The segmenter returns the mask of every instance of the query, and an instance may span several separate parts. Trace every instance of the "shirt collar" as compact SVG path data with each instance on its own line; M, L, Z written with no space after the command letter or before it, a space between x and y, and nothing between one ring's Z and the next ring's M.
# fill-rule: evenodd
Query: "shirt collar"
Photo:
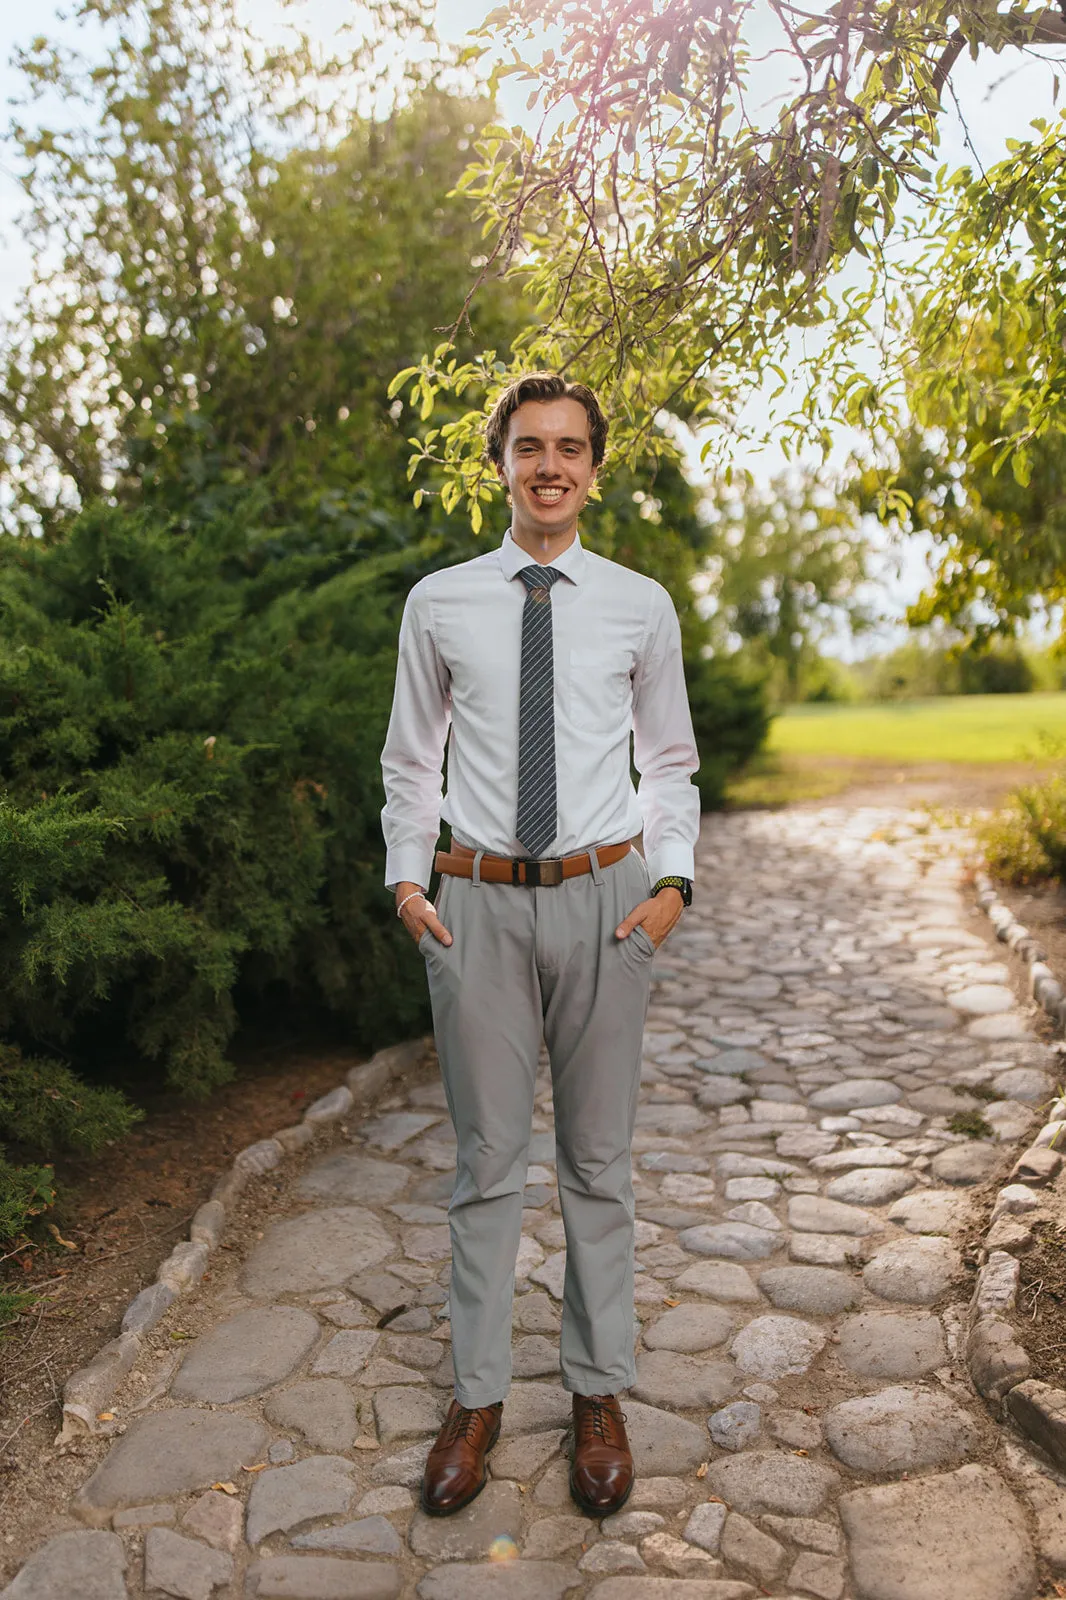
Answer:
M549 564L575 584L580 582L586 565L586 556L578 533L573 542L559 557L552 560ZM514 542L509 529L500 548L499 555L501 570L508 580L513 580L524 567L536 564L534 558Z

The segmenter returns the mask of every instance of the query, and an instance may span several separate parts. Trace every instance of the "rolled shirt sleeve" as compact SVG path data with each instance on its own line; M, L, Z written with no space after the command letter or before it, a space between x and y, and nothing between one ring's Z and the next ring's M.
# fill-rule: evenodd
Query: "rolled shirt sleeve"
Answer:
M451 716L448 674L434 641L430 599L420 583L409 594L401 623L396 681L391 716L381 760L386 802L381 815L386 848L385 884L389 889L406 880L428 889L440 824L443 784L443 760Z
M640 777L636 795L644 823L644 848L652 883L664 876L694 877L695 849L700 827L700 795L691 780L699 765L684 676L680 626L670 596L656 584L640 661L633 679L634 762Z

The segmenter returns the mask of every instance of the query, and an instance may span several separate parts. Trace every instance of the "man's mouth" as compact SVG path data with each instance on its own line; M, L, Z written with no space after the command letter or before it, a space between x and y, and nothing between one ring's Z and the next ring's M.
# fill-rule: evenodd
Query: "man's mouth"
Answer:
M557 504L568 491L564 488L555 486L538 486L531 489L532 496L543 504L548 506Z

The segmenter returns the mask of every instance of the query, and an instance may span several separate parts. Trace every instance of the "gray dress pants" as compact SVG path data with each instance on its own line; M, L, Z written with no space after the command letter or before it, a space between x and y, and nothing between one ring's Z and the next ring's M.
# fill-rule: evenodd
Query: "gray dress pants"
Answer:
M615 865L541 889L443 877L436 906L453 939L449 948L425 933L419 947L425 957L442 1075L458 1145L456 1182L449 1210L452 1250L450 1305L456 1397L467 1407L483 1407L503 1399L510 1385L512 1301L538 1060L542 1038L547 1046L552 1073L559 1194L567 1245L561 1344L562 1382L576 1394L615 1393L634 1382L633 1205L630 1157L653 946L641 927L620 942L614 929L650 889L643 858L634 850Z

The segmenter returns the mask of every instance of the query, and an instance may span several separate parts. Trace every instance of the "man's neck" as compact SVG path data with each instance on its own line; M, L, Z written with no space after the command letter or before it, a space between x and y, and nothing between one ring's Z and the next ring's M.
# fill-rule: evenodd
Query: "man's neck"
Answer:
M541 566L546 566L559 557L573 544L577 536L576 524L568 530L557 534L542 536L533 531L519 530L512 523L511 538L515 545L526 553Z

